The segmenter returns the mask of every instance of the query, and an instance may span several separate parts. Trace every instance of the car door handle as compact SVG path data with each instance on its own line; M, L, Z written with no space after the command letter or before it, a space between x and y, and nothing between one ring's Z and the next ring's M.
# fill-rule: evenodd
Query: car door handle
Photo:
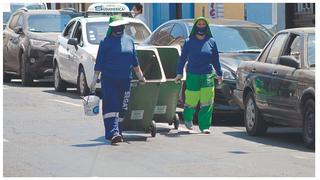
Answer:
M278 73L279 72L275 71L271 74L274 76L278 75Z
M256 72L256 68L254 68L250 71L253 73L255 73Z

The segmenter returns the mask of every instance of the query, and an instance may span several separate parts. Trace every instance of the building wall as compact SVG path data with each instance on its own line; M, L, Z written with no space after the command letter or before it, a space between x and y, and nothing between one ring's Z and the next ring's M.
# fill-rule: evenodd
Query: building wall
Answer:
M224 3L224 18L229 19L235 19L244 20L244 12L245 12L244 8L244 4L242 3Z

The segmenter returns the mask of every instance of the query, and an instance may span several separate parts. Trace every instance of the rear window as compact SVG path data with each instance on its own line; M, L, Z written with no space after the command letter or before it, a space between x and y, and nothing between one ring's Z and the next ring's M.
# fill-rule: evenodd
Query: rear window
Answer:
M107 22L92 22L86 24L87 30L87 34L88 42L92 44L99 44L101 40L102 40L105 38L108 28L109 27ZM150 34L149 32L143 24L137 23L131 23L127 25L126 24L124 33L130 36L134 39L136 43L139 43L145 40Z
M67 23L74 17L70 14L36 14L38 15L33 15L29 16L28 21L28 25L29 31L34 32L62 32Z

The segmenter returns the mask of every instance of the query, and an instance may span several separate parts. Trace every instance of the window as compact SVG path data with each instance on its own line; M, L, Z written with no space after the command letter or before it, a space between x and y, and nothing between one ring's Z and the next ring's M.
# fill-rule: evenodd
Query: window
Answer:
M316 4L312 3L297 3L296 6L296 12L300 13L307 12L312 12L313 14L314 5Z
M308 45L307 54L309 67L314 67L315 65L315 34L309 34L308 38L307 47Z
M266 62L269 63L276 64L278 63L278 59L281 54L282 48L285 43L287 39L287 34L279 34L276 38L274 43L273 44L271 48Z
M20 14L15 14L17 15L14 15L11 19L9 26L10 29L14 29L16 26L18 18L19 18Z
M71 14L35 14L28 17L28 25L29 31L34 32L62 32L65 27L65 26L69 21L69 20L73 18L73 15Z
M303 42L302 41L301 37L299 35L293 34L290 37L290 39L287 47L284 51L284 55L292 56L296 59L300 61L301 61L301 48L302 48L301 46Z
M66 28L63 34L64 37L68 39L72 36L71 35L73 28L75 24L75 21L74 21L70 23L69 24Z
M172 41L168 43L168 45L177 44L183 45L182 44L184 43L184 39L187 37L185 29L179 24L175 24L170 34L171 40Z
M266 48L264 50L258 60L258 61L263 62L265 62L271 48L275 40L273 38L272 42L270 42Z
M23 27L23 15L20 15L22 16L18 16L20 17L18 18L16 26L20 26Z
M80 22L77 22L77 23L73 37L74 38L76 38L78 42L79 46L83 47L81 46L85 45L83 44L82 31L82 27Z
M168 24L164 26L155 33L154 34L154 35L151 40L151 44L156 45L167 45L167 43L169 43L172 38L170 38L170 33L173 27L173 24Z
M87 24L86 22L87 39L89 43L94 44L99 44L101 40L103 40L105 38L107 31L109 27L108 22L88 22ZM134 23L132 22L125 26L125 28L124 33L132 37L136 43L139 43L145 40L150 34L146 27L143 24L139 23Z
M264 48L264 47L269 41L272 37L272 34L267 30L261 26L257 27L238 26L226 25L210 25L210 29L214 38L216 41L217 46L220 52L235 52L249 50L260 50ZM193 26L193 25L189 26L189 27L190 32Z

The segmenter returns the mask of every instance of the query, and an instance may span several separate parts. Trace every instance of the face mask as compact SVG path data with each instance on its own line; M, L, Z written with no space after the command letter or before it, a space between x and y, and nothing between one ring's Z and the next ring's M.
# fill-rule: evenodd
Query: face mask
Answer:
M123 35L124 31L124 25L119 26L111 27L111 31L115 34L116 37L121 37L119 36Z
M206 34L208 28L207 27L207 26L200 28L196 26L195 32L197 32L195 33L202 36Z

